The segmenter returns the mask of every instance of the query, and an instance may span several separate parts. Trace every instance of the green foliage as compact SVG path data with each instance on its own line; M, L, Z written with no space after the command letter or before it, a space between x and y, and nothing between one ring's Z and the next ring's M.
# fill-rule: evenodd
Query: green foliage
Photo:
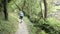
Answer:
M34 32L38 32L37 31L37 28L40 28L40 32L38 33L43 34L60 34L60 21L59 21L54 18L48 18L47 20L41 19L38 21L40 22L34 23L33 27L35 27L36 29ZM32 28L32 30L33 30L33 29ZM39 31L39 30L38 29L38 31ZM43 31L42 32L42 30L43 30Z
M26 2L23 10L25 13L25 14L30 16L31 18L32 15L37 14L40 10L39 11L40 6L39 8L39 4L38 0L26 0Z
M11 12L13 13L9 12L8 11L9 15L9 20L5 21L7 20L4 20L4 17L3 12L0 12L0 34L14 34L15 30L16 31L18 23L17 19L18 20L16 17L18 17L16 15L18 14ZM12 15L13 15L13 16L12 17Z
M28 17L29 18L24 17L24 20L27 24L30 31L30 34L36 34L37 30L40 31L37 33L42 34L60 34L60 21L59 21L54 18L47 18L47 20L41 19L40 20L41 15L40 17L41 12L40 14L41 9L39 4L39 0L25 0L25 6L24 4L24 0L14 0L16 1L12 0L7 4L7 8L9 13L9 21L6 21L2 19L3 17L1 14L0 17L1 15L0 20L0 34L12 34L17 30L14 30L18 28L16 28L17 26L17 21L18 17L16 16L19 16L15 14L19 13L19 9L18 8L15 4L16 3L19 7L21 10L23 7L24 15ZM47 5L48 9L48 11L49 13L53 11L54 9L53 5L54 6L55 5L49 3L54 1L52 0L47 0L48 7ZM42 11L44 11L44 6L42 1ZM39 27L40 30L38 30ZM0 7L2 9L1 6ZM59 8L58 6L57 8ZM14 4L14 2L15 2L15 3ZM4 10L2 10L2 11L3 11ZM10 12L11 12L11 13L10 14Z
M46 33L51 34L60 34L60 21L59 21L54 18L48 18L45 22L42 18L39 22L38 25L35 25L38 27L46 32Z
M7 4L8 17L9 20L8 21L4 20L4 17L3 12L0 12L0 34L14 34L16 31L18 27L17 24L18 26L18 19L17 15L18 17L17 12L18 14L17 8L13 2L12 3L13 0ZM1 7L1 11L4 11L2 9ZM14 7L13 8L13 6L14 6ZM16 11L16 12L15 13L15 11Z
M38 33L41 34L48 34L44 32L46 31L42 30Z

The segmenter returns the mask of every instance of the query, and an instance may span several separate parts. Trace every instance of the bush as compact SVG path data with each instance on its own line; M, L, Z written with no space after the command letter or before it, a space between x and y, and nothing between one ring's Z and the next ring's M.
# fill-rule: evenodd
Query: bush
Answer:
M0 19L0 34L14 34L15 30L16 31L18 23L17 20L17 18L14 18L17 16L14 17L10 15L9 16L9 20L5 21L7 20L4 20L2 15L0 15L1 16Z
M40 28L46 32L46 33L51 34L60 34L60 22L59 24L60 21L59 21L54 18L49 18L45 21L42 19L39 21L38 26Z

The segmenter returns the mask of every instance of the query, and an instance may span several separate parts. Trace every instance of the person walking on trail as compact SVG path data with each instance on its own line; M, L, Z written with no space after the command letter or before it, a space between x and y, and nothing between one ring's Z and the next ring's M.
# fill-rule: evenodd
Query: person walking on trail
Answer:
M21 22L19 23L22 23L23 15L24 17L23 11L20 11L19 19L22 19L20 20L22 21L18 20Z

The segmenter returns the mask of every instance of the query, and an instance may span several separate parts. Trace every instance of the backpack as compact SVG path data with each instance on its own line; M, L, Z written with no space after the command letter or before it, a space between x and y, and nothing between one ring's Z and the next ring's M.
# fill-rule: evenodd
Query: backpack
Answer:
M20 16L24 16L23 12L21 10L20 12Z

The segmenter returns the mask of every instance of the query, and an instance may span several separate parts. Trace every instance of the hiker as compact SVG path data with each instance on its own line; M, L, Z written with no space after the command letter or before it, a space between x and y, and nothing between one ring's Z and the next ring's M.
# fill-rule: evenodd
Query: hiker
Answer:
M21 22L22 24L23 15L24 17L23 11L20 11L19 18L20 20L21 18Z

